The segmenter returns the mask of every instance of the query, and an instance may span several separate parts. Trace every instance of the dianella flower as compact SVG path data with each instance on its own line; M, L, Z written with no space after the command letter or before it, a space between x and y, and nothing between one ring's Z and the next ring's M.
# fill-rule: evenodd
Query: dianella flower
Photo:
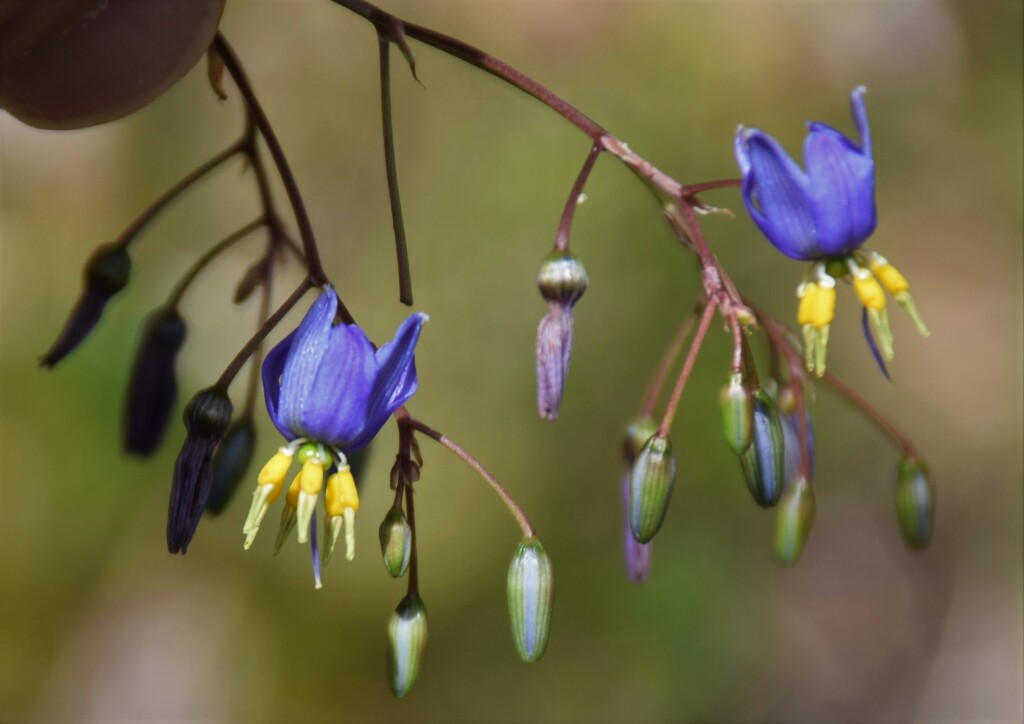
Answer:
M908 280L880 254L863 246L878 225L875 201L875 173L870 131L863 97L867 89L858 86L851 94L851 110L860 141L855 141L825 124L811 121L804 147L805 168L801 168L773 137L757 129L740 126L735 137L735 154L743 177L742 194L748 212L769 241L787 257L812 263L798 290L798 320L803 332L807 369L819 375L824 374L829 327L834 316L837 279L850 281L864 308L865 329L871 348L884 372L884 360L893 357L893 342L886 310L887 291L906 312L921 334L929 335L910 296Z
M296 461L301 469L287 488L278 547L293 527L300 543L310 543L314 553L314 567L319 588L319 566L314 515L322 490L326 512L324 524L324 563L329 560L343 527L346 533L346 558L354 556L354 520L360 502L346 454L368 444L392 414L414 394L418 386L413 353L427 315L417 312L400 325L393 340L377 349L356 324L334 323L339 301L336 292L327 286L311 307L299 327L268 354L261 372L269 417L288 442L263 466L243 530L246 548L250 547L271 504L281 495L290 466Z

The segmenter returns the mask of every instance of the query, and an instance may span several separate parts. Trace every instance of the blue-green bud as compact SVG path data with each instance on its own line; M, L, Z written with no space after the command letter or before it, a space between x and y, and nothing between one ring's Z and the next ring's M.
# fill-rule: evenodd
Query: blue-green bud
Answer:
M753 430L752 443L740 457L740 461L748 487L756 502L763 508L769 508L777 504L783 492L784 476L784 437L778 413L769 395L763 390L757 390L753 397Z
M656 434L648 440L637 457L631 472L629 496L629 511L630 529L635 539L641 543L647 543L653 539L663 523L675 484L676 474L676 463L669 439L665 436Z
M750 390L745 386L741 372L731 375L729 382L719 392L719 401L721 408L723 424L723 431L727 442L736 454L741 454L747 450L752 440L753 416L753 397Z
M507 584L508 599L513 639L518 654L525 663L533 663L541 657L547 645L553 602L554 589L553 568L549 557L540 541L534 536L522 540L516 550L509 569Z
M809 482L802 477L798 477L787 488L781 500L777 510L775 544L775 554L781 564L788 567L794 565L799 559L805 547L814 520L816 507L813 489Z
M409 565L412 547L412 530L406 516L400 508L391 508L379 527L379 534L382 556L388 573L394 578L398 578L404 575Z
M653 418L647 416L634 419L627 427L623 441L623 454L627 463L632 466L647 441L656 434L658 426Z
M570 306L574 305L582 296L588 287L589 281L587 273L583 265L575 255L569 252L556 250L550 253L542 263L538 276L538 286L544 301Z
M923 460L907 456L900 462L895 492L895 506L901 533L905 542L914 549L921 550L928 546L933 534L934 524L936 491L930 470Z
M419 671L423 651L427 641L427 619L425 606L419 596L411 592L399 603L388 624L389 647L387 659L390 685L396 698L402 698L410 692L416 681Z

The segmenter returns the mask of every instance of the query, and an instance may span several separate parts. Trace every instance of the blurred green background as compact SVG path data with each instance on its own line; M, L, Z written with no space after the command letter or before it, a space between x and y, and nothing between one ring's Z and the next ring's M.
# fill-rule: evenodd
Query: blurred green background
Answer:
M83 260L174 181L235 138L242 122L237 93L218 104L199 67L156 103L119 123L77 132L42 132L0 116L0 456L0 715L2 719L552 722L1020 720L1022 716L1022 4L995 1L975 3L402 2L386 8L480 46L539 79L684 183L733 176L732 136L737 123L758 125L798 153L809 117L853 133L846 102L851 87L866 84L877 160L880 225L871 243L907 273L933 336L923 341L896 312L895 387L882 380L863 345L854 295L841 293L829 364L911 432L933 469L940 489L936 538L927 553L910 553L898 535L891 496L898 453L873 427L822 387L813 408L818 440L818 517L805 557L794 570L781 570L770 555L775 518L754 506L720 434L714 395L727 374L728 339L714 333L698 364L674 433L681 478L646 586L629 585L622 570L619 440L663 348L699 288L693 259L678 247L644 188L612 157L600 159L575 223L573 245L591 272L591 289L577 307L575 353L561 419L552 426L535 417L533 337L543 309L534 278L589 142L555 114L484 74L424 46L416 46L421 89L395 60L396 138L418 308L431 313L417 354L421 388L410 409L476 453L522 502L555 561L557 600L548 654L533 667L519 663L509 639L504 581L518 532L492 493L450 454L424 440L425 468L418 486L422 592L430 613L430 639L418 685L406 701L393 701L385 677L385 626L404 590L380 564L375 530L391 499L387 478L396 438L392 425L380 435L366 472L355 563L333 562L321 592L311 586L307 551L292 545L274 559L271 533L244 554L240 544L249 484L222 517L204 522L186 558L166 554L164 528L170 471L183 434L178 424L156 460L125 459L118 450L122 396L139 324L202 249L258 213L254 188L233 163L178 203L134 246L134 278L85 345L50 374L36 366L78 294ZM241 55L297 173L333 279L372 338L384 340L400 320L380 139L375 35L364 21L326 2L229 2L222 28ZM256 301L233 309L232 286L262 242L241 245L204 276L184 303L191 334L178 368L186 394L212 381L252 329ZM704 231L741 289L788 322L803 267L780 256L758 235L733 189L704 197L739 213L705 220ZM273 452L278 435L261 419L257 464ZM299 278L293 263L277 288Z

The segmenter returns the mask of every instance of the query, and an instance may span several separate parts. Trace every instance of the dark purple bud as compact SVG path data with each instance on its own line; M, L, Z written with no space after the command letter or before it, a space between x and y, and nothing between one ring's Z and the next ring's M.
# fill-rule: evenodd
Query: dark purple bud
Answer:
M573 313L571 307L549 303L549 311L542 319L538 327L536 349L537 400L539 416L552 422L557 419L569 366L573 341Z
M197 527L210 493L212 478L212 462L215 449L225 435L232 419L233 406L224 389L214 386L197 393L187 405L183 415L187 433L186 439L176 461L168 512L167 535L168 550L172 553L185 553Z
M252 418L248 414L235 422L230 428L216 450L213 460L211 491L206 503L206 510L213 515L218 515L224 510L247 473L252 461L256 436Z
M63 329L50 349L41 357L40 366L51 368L79 345L97 324L109 299L127 285L131 267L131 262L126 250L119 244L113 243L99 247L90 258L84 270L84 288Z
M153 313L145 323L128 386L123 425L123 447L128 452L148 456L157 449L164 436L177 399L178 387L175 372L176 355L183 345L186 335L185 324L175 308L160 308Z
M781 423L775 406L768 394L762 390L754 392L753 429L752 443L740 457L740 461L748 487L756 502L763 508L769 508L777 504L782 495L784 484L784 441Z

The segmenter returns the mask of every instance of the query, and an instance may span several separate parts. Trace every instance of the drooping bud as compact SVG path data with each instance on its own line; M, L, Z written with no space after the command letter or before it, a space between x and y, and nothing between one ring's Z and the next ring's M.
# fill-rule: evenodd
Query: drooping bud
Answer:
M126 249L116 242L98 248L89 259L84 270L84 288L63 329L51 347L40 359L40 365L51 368L79 345L97 324L108 301L127 285L132 265Z
M630 474L627 472L623 479L622 492L622 501L624 513L624 552L628 579L636 583L642 583L648 578L653 552L653 542L641 543L634 538L630 527L629 504Z
M647 441L656 434L658 425L653 418L647 416L634 419L626 428L623 443L623 454L627 463L632 466Z
M123 426L123 446L126 451L145 456L151 455L158 447L166 431L177 399L178 387L175 371L176 357L184 342L186 335L185 323L174 307L165 307L156 310L145 322L127 390Z
M785 485L791 485L800 475L801 459L799 418L795 412L781 415L784 444L784 477ZM813 480L815 465L815 441L814 432L809 411L805 410L806 432L808 436L808 453L809 457L807 475ZM780 395L780 406L782 399L782 395Z
M168 550L172 553L185 553L197 527L210 493L212 478L212 464L214 451L228 430L233 415L233 406L224 389L212 386L196 394L186 407L183 415L187 433L183 446L176 461L170 497L167 530Z
M902 536L907 545L919 551L927 547L933 535L934 525L936 491L930 470L923 460L907 456L900 462L895 492L895 503L897 516Z
M742 454L750 445L752 438L753 416L753 396L744 383L742 373L735 373L730 376L729 382L721 390L719 394L719 402L721 407L723 424L723 431L727 442L736 454Z
M647 543L651 541L663 523L674 487L676 476L676 463L669 439L665 436L656 434L647 441L634 463L630 478L629 505L629 518L632 535L639 543Z
M788 567L794 565L801 556L806 544L814 520L816 506L813 488L805 478L799 477L788 485L778 507L776 522L775 554L781 564Z
M740 457L741 466L749 489L755 500L761 507L768 508L777 504L783 492L784 477L784 441L781 423L775 407L769 395L763 390L759 390L754 393L753 428L752 443Z
M585 269L576 256L568 252L555 251L550 254L542 264L538 277L538 285L542 296L548 303L548 312L542 319L538 327L536 350L537 398L539 416L552 422L557 418L571 357L574 330L573 307L586 290L588 279Z
M427 640L427 618L425 606L417 594L411 593L404 597L392 615L388 625L389 646L387 659L390 685L396 698L402 698L410 692L414 685L418 676L422 656Z
M255 430L251 416L247 415L235 422L228 431L216 451L213 461L213 476L210 495L207 501L206 508L211 514L218 515L224 510L247 473L252 461L255 444Z
M379 528L379 536L383 560L389 574L394 578L398 578L404 575L410 562L412 546L412 530L404 513L400 508L393 507L388 512Z
M547 645L554 594L553 568L549 557L540 541L535 536L522 539L512 559L508 575L507 590L513 640L518 654L525 663L535 663L543 654Z

